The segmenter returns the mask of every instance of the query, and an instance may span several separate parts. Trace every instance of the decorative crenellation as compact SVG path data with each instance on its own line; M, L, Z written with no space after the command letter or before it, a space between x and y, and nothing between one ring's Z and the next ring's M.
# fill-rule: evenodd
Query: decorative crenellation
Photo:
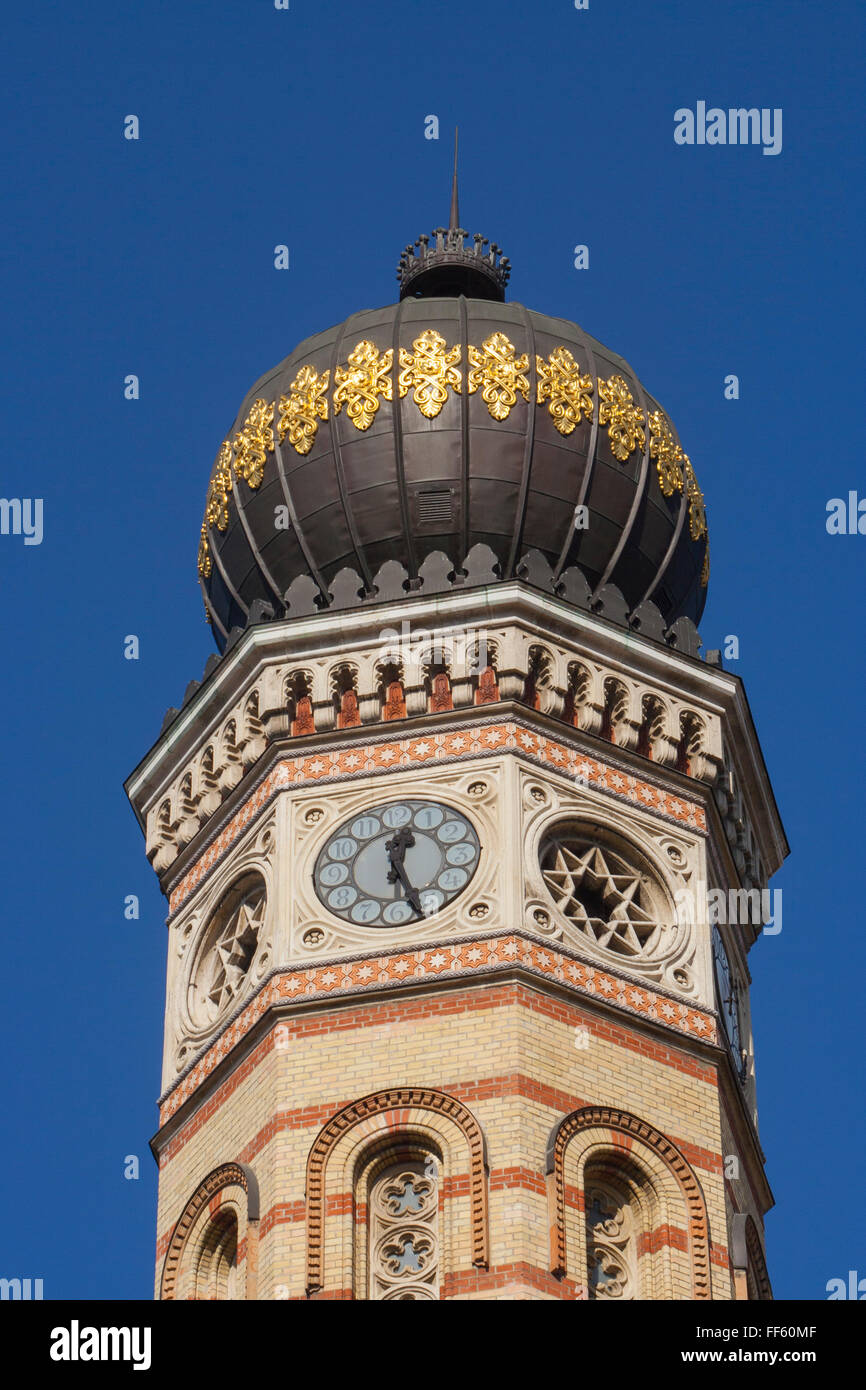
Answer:
M307 364L298 371L287 392L274 401L256 398L240 431L221 445L210 481L199 548L198 573L205 579L212 573L208 528L225 531L229 521L229 500L239 478L254 490L261 486L268 457L274 450L274 418L279 443L288 442L300 456L307 456L315 444L320 422L329 422L344 411L354 428L366 432L374 422L382 401L392 402L409 396L425 419L436 419L447 402L449 393L479 393L492 419L505 421L520 399L547 409L556 430L569 437L581 422L592 422L597 388L600 424L605 427L611 452L621 464L646 446L646 428L663 496L686 490L691 539L698 540L707 533L704 500L691 463L675 437L669 419L657 408L647 417L633 398L629 383L618 373L596 381L563 344L545 358L536 354L534 384L527 352L522 354L501 330L489 335L480 346L467 344L465 377L461 343L449 344L439 331L427 327L413 340L412 349L379 349L370 339L361 339L331 374Z
M401 287L401 299L411 292L418 278L435 267L457 266L470 267L478 276L488 281L497 298L502 299L510 276L510 262L497 244L477 233L473 235L471 248L466 245L467 231L456 226L434 228L432 237L424 233L413 243L407 244L399 262L396 275Z
M224 716L199 753L151 807L147 818L146 849L157 872L164 872L273 741L369 726L392 725L512 701L705 783L714 784L722 769L721 727L716 713L691 706L624 673L615 674L599 663L577 658L568 648L538 641L527 631L514 627L495 630L473 645L462 632L451 632L389 652L381 647L354 652L351 658L320 655L295 665L279 660L264 668L252 689Z

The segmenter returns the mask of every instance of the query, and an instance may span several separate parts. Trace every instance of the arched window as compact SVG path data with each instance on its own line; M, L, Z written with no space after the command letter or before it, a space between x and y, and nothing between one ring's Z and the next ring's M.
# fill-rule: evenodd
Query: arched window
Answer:
M604 681L604 706L600 736L614 744L618 743L617 734L617 725L625 719L628 707L628 695L624 685L612 678Z
M371 1172L368 1203L368 1298L375 1301L394 1300L413 1301L438 1300L440 1296L439 1213L439 1166L432 1154L403 1159Z
M551 1270L573 1281L588 1299L624 1301L713 1298L707 1208L697 1176L673 1142L648 1122L628 1112L605 1106L586 1106L560 1119L554 1127L548 1144L546 1170L552 1177ZM580 1193L580 1205L569 1196Z
M161 1278L160 1295L161 1300L255 1300L257 1288L259 1211L258 1185L252 1169L246 1164L229 1161L212 1170L193 1192L175 1224L169 1241Z
M195 1284L195 1300L228 1301L241 1298L238 1274L238 1223L236 1213L230 1209L219 1212L208 1224L202 1239Z

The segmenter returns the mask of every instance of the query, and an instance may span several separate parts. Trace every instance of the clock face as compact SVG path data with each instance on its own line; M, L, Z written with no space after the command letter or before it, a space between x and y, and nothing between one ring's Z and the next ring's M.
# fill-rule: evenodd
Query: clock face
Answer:
M715 974L721 1014L737 1073L741 1076L743 1068L740 1037L738 991L734 980L725 946L718 927L713 927L713 950Z
M319 854L314 871L316 894L331 913L353 924L372 927L398 927L426 918L454 900L467 886L479 863L480 845L476 831L466 817L449 806L426 800L409 799L382 804L360 812L344 822L330 837Z

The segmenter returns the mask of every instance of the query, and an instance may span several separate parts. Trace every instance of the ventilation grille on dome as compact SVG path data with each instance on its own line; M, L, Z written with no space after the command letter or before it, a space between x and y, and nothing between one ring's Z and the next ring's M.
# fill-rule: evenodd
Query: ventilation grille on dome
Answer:
M436 530L449 527L454 519L454 494L452 489L430 489L417 492L415 498L416 525L419 530Z

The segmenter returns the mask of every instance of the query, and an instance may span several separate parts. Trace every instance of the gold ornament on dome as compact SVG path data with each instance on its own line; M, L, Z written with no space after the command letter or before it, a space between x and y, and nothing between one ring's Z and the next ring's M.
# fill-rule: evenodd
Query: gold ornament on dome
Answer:
M682 464L684 457L681 446L675 440L668 420L662 411L657 409L649 416L650 436L650 456L655 459L661 490L664 496L669 497L676 491L682 491L684 484Z
M268 453L273 452L274 447L273 432L274 404L258 398L253 404L243 428L235 437L234 443L235 453L234 467L236 475L244 479L252 489L256 489L260 486Z
M459 394L461 387L461 373L458 365L461 359L461 348L459 343L447 351L445 339L434 329L427 329L412 342L413 352L400 347L399 354L400 373L398 379L399 396L404 397L411 388L414 401L426 418L431 419L438 415L447 399L449 385Z
M221 447L210 483L205 512L205 523L209 526L216 525L219 530L224 532L227 528L229 519L228 502L233 487L232 470L232 446L230 440L225 440Z
M202 522L198 552L198 574L204 578L208 578L212 570L212 563L209 550L209 546L206 523Z
M327 369L320 375L311 365L305 365L297 374L289 389L289 394L280 396L278 429L281 444L287 435L291 444L299 454L306 455L312 448L318 429L318 420L328 420L327 392L330 374Z
M393 360L393 348L380 355L374 344L368 340L361 340L349 355L347 367L337 366L335 370L335 389L333 395L334 414L339 414L345 403L349 418L358 430L368 429L379 409L381 397L388 401L393 399L391 372Z
M558 346L546 360L537 355L536 362L538 378L537 404L541 405L549 399L549 413L557 430L564 436L570 435L582 419L591 420L593 409L593 384L591 376L582 374L571 352L563 346Z
M644 413L634 402L626 381L620 375L614 375L606 380L599 379L598 386L600 399L599 422L608 426L608 435L611 449L615 457L623 463L633 451L645 448Z
M707 523L704 499L688 455L683 455L683 461L685 485L688 498L690 534L693 540L698 540L703 536L707 535Z
M707 542L707 546L704 557L700 578L700 586L705 589L708 585L710 569L710 563L709 542Z
M470 368L467 381L467 390L471 395L481 386L483 399L491 416L498 420L506 419L517 400L517 393L522 394L525 400L529 401L529 381L525 374L529 366L529 357L525 354L516 357L514 346L504 334L496 332L484 341L482 351L470 345L467 351Z

